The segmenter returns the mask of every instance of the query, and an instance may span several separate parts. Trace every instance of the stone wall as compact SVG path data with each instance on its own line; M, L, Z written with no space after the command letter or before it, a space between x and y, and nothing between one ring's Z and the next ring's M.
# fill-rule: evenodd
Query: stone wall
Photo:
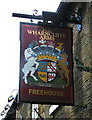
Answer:
M75 106L62 106L56 111L58 112L54 112L53 115L54 118L92 118L92 72L88 72L81 70L76 67L76 63L74 59L74 70L73 74L74 86L74 92ZM91 3L87 3L87 2L85 3L78 3L76 7L78 7L78 5L82 7L82 30L79 32L78 33L77 26L78 25L71 25L72 28L73 26L73 58L78 57L81 62L84 63L84 66L87 67L89 66L92 67L92 7Z
M92 96L91 92L92 90L92 73L90 72L80 71L76 66L76 65L75 63L74 70L74 88L75 92L74 90L75 96L75 105L77 106L72 108L72 112L76 112L71 116L79 117L88 118L92 117L92 110L91 112L92 104L92 100L91 102ZM75 25L73 29L74 31L73 30L74 34L73 37L74 45L73 43L74 47L74 57L79 57L80 61L85 64L84 65L85 67L87 66L91 66L92 59L91 58L91 47L90 43L92 39L91 39L90 35L92 34L90 30L91 26L92 28L91 23L92 19L91 18L92 10L91 12L92 6L88 6L91 4L89 3L83 3L83 6L81 3L82 11L82 29L80 33L76 32L78 30L74 29L77 27Z
M31 119L32 117L32 107L31 109L32 105L28 103L22 103L21 106L17 107L16 112L16 120L23 119Z

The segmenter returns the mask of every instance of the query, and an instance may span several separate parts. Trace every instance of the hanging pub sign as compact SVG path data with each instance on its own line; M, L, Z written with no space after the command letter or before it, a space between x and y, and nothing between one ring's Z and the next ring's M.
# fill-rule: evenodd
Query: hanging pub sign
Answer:
M49 104L60 104L71 105L74 103L73 96L73 83L72 78L73 80L73 75L72 52L72 29L70 28L59 28L44 26L40 26L35 24L25 23L20 23L20 33L21 45L20 52L21 50L20 59L20 80L19 97L20 101L25 102Z

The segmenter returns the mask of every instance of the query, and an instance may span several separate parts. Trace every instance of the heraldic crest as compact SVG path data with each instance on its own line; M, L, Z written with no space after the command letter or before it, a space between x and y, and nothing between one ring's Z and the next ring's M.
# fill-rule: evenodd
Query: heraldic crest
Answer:
M54 41L44 40L34 40L32 41L31 41L27 48L24 51L24 59L25 63L22 69L23 77L25 84L32 83L30 82L41 83L45 83L56 84L60 85L61 80L63 85L64 88L68 86L69 84L69 73L68 64L69 64L68 60L68 56L65 51L64 47L64 43L59 42L58 41L56 46Z

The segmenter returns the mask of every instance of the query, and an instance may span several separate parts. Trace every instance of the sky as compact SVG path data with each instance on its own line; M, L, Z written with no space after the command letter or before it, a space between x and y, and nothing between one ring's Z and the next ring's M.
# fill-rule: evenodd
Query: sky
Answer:
M1 0L0 3L0 40L1 38L0 43L0 114L4 109L4 108L8 102L8 98L11 94L15 96L16 96L17 93L19 88L19 73L20 55L20 43L19 39L20 33L19 31L20 27L19 28L20 22L30 22L30 19L26 19L20 18L12 17L12 13L19 13L32 15L33 14L33 10L36 9L38 10L38 15L41 15L42 11L45 11L56 12L57 9L61 0ZM1 120L1 115L0 118Z

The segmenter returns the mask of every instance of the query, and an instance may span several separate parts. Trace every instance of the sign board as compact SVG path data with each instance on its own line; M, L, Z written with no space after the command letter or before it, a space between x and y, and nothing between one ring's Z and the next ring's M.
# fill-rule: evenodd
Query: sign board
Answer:
M55 104L73 104L73 80L72 82L73 77L72 54L72 29L70 28L57 28L44 26L40 26L35 24L25 23L20 23L20 35L21 43L20 41L21 46L20 51L21 52L20 57L20 80L19 97L20 101L25 102L37 103L41 103L48 104L46 103Z

